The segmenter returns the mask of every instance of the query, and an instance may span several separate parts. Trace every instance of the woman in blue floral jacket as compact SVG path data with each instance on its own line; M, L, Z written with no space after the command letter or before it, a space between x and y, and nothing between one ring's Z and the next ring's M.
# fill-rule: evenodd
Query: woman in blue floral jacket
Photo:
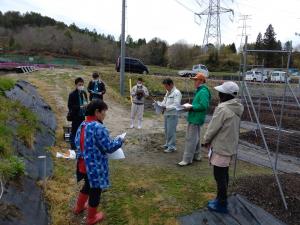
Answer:
M77 131L75 141L77 152L77 178L78 182L84 178L84 184L79 194L74 211L75 214L79 214L87 208L87 200L88 202L88 209L87 224L91 225L101 221L105 218L102 212L97 213L97 208L100 202L101 190L106 189L110 186L109 179L109 170L107 153L112 153L121 147L124 141L120 138L110 139L108 129L103 125L103 121L106 115L108 108L105 102L99 100L95 100L90 103L87 108L87 118L80 126Z

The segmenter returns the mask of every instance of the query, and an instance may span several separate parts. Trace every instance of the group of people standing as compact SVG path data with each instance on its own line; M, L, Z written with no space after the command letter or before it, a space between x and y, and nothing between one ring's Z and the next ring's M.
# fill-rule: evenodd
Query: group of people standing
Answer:
M69 111L67 116L67 120L72 122L71 129L70 139L71 149L76 150L74 139L75 141L75 135L80 124L85 120L86 110L89 101L96 100L103 100L103 96L106 92L106 88L104 82L100 78L99 73L95 72L92 75L92 79L89 83L87 88L89 95L89 99L85 90L84 85L84 79L80 77L75 79L75 89L69 94L68 101L68 109Z
M234 82L225 82L221 85L213 88L219 93L220 104L216 108L204 136L204 147L208 148L209 152L209 161L214 169L214 175L217 185L217 198L208 202L208 208L214 211L227 213L227 191L229 179L229 167L232 157L236 154L239 135L239 127L241 118L244 108L237 97L239 90L239 86ZM206 115L210 106L211 98L211 93L206 84L206 76L199 72L196 76L191 78L194 82L195 93L192 103L186 106L183 110L188 112L187 117L187 126L184 149L182 160L177 164L182 167L190 165L195 161L202 161L200 133L202 125L205 123ZM165 153L171 153L176 151L176 131L179 115L178 108L181 104L182 100L182 94L176 87L172 79L168 78L161 82L166 90L164 98L160 105L163 109L164 118L165 144L162 146ZM148 90L143 84L143 80L139 78L136 85L131 90L131 95L133 98L131 113L131 128L134 128L134 120L136 113L138 116L138 129L141 129L144 108L145 98L149 96ZM141 97L138 99L139 93Z
M68 103L68 107L69 111L67 116L67 120L72 122L70 141L71 148L76 150L77 164L76 168L77 182L84 180L84 184L78 195L76 204L73 211L76 215L87 209L88 213L86 220L86 224L89 225L96 224L104 219L104 214L96 211L99 204L102 190L109 187L108 168L108 162L106 153L112 153L122 146L124 140L119 137L114 139L110 138L109 133L103 123L108 107L103 100L103 96L106 91L105 85L100 79L99 73L92 73L92 79L88 85L89 99L84 88L84 80L80 77L75 79L75 90L69 94Z
M199 161L201 160L200 147L201 147L200 140L200 130L205 121L205 117L208 109L211 98L210 92L207 86L205 85L206 81L206 77L202 74L198 74L194 77L190 79L194 79L195 94L192 105L184 110L189 112L187 117L188 125L186 135L185 149L182 161L177 164L183 166L191 164L194 160ZM163 147L165 153L171 153L176 151L176 131L179 115L177 107L181 105L182 99L182 94L176 87L172 79L168 78L163 80L162 84L166 91L163 101L161 103L162 110L164 117L164 123L165 137L166 141ZM144 84L142 78L138 78L137 83L131 90L131 95L133 98L131 112L131 123L130 128L134 128L134 121L136 114L138 117L138 129L141 129L145 100L149 95L148 89Z
M84 184L78 196L74 212L76 215L88 208L87 224L91 225L103 220L105 215L101 212L97 212L97 207L100 202L101 191L109 187L108 162L107 154L112 153L122 146L124 141L121 137L111 138L106 127L103 123L108 107L103 100L103 96L106 92L105 85L99 78L99 73L93 73L93 79L88 86L89 97L90 103L88 104L87 94L84 90L84 82L82 78L77 78L75 81L76 88L69 96L68 105L69 111L68 116L68 120L72 121L71 148L77 150L77 165L76 169L78 181L84 180ZM217 185L217 197L213 200L209 201L208 208L214 211L223 213L227 213L227 192L229 177L228 171L232 156L236 155L239 135L239 126L243 110L243 106L237 97L239 90L239 86L234 82L225 82L221 85L213 88L219 93L220 104L216 108L204 136L204 140L203 145L209 149L209 161L214 169L214 175ZM189 165L195 161L202 161L200 136L201 128L204 123L211 101L211 93L206 84L206 77L200 73L193 77L195 91L192 103L185 106L183 110L188 112L187 117L187 128L183 155L181 161L177 164L182 167ZM171 153L176 151L176 130L179 116L178 109L182 101L182 95L170 78L166 78L162 83L166 91L164 98L160 106L164 115L165 143L162 147L165 153ZM137 83L130 91L132 97L131 118L130 128L135 128L135 116L138 118L137 128L141 130L143 117L145 99L149 96L149 92L144 83L142 78L138 78Z

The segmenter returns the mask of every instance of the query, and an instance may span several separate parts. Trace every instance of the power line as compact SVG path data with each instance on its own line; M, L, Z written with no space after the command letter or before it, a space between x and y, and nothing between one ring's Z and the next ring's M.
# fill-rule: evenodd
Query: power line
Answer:
M230 12L234 17L234 13L233 9L221 7L220 2L222 0L209 0L208 6L206 9L199 13L197 13L193 10L178 0L173 0L177 3L183 7L187 10L193 13L201 21L202 17L207 16L206 22L206 26L204 35L203 40L203 45L205 48L210 44L214 44L218 50L221 45L221 30L220 26L221 22L220 15L223 14ZM195 3L200 7L205 4L204 0L194 0ZM200 25L201 24L195 20L195 22Z
M176 2L184 8L189 11L193 13L196 13L194 11L182 3L178 0L173 0Z
M251 15L241 15L239 21L242 21L242 26L237 27L242 30L240 35L238 36L241 36L240 46L240 50L243 49L244 43L245 45L244 41L246 36L250 36L249 35L247 31L248 30L246 29L251 27L247 25L247 21L250 20L251 20Z
M220 0L210 0L209 3L208 8L201 12L196 14L201 20L202 16L207 16L207 18L205 32L203 40L203 45L205 48L210 44L214 44L218 50L221 44L221 38L220 19L220 15L223 14L230 12L234 15L234 13L233 9L231 9L225 8L220 5Z

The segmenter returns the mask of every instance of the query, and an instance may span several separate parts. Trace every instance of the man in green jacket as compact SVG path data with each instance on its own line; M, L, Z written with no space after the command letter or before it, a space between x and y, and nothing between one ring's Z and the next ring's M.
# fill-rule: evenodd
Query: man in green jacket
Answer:
M206 81L206 77L202 73L198 73L194 78L190 78L194 80L194 85L196 89L195 96L192 103L191 107L187 108L188 114L188 119L187 117L188 125L186 135L184 155L182 161L177 164L181 166L186 166L192 163L194 159L196 161L201 161L201 155L200 150L201 146L200 141L200 134L201 126L204 124L207 111L209 107L211 96L210 92L207 86L205 85Z

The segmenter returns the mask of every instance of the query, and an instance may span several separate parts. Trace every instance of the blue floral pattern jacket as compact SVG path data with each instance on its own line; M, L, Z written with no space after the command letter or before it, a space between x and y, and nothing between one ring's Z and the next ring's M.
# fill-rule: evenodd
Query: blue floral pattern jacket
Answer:
M121 138L110 139L109 132L105 126L102 123L94 121L92 122L88 122L84 121L80 126L77 131L75 139L75 143L77 150L77 159L81 157L84 159L86 167L86 171L89 182L91 188L97 188L106 189L110 186L109 177L109 167L108 162L107 153L112 153L121 147L123 142ZM84 126L84 150L82 153L80 150L80 138L82 126Z

